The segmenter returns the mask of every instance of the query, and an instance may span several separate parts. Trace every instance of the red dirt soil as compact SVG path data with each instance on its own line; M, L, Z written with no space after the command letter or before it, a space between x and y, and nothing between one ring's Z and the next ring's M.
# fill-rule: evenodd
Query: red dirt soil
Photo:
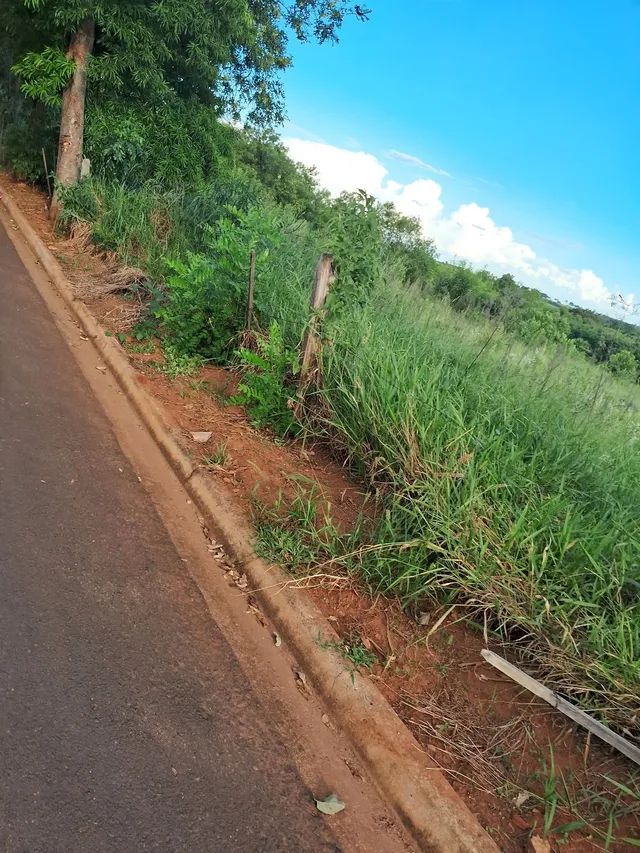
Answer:
M347 578L308 582L308 593L347 643L356 641L376 656L370 675L435 763L442 767L452 784L505 852L530 851L530 837L545 835L545 816L552 830L547 836L551 851L577 853L602 849L617 851L637 849L623 838L640 836L640 803L620 794L604 777L609 776L631 787L638 781L637 768L569 723L566 718L532 696L485 663L479 652L485 645L482 628L464 620L464 608L457 608L434 630L444 611L433 607L432 612L404 613L396 601L370 594ZM314 484L340 529L349 529L362 509L364 486L353 481L324 448L298 442L278 443L266 432L253 429L242 408L225 402L235 389L238 376L226 369L206 367L195 376L171 379L158 369L163 357L158 353L135 352L135 341L124 345L146 388L162 406L186 450L229 489L248 514L255 493L266 505ZM90 298L91 284L102 279L114 261L90 249L83 240L66 241L53 233L41 192L0 174L0 186L6 186L60 262L98 320L114 335L129 328L136 309L128 299L112 294ZM557 829L583 818L590 827L565 833ZM204 445L193 440L192 432L210 431L212 436ZM610 819L615 840L605 846ZM555 766L556 786L552 781L552 762ZM570 798L573 808L563 806Z

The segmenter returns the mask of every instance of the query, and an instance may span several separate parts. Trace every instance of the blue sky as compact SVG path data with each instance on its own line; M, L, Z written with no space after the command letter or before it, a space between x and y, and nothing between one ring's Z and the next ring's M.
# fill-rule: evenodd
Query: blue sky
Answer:
M640 1L623 0L369 0L373 11L369 23L348 20L337 46L293 45L294 65L284 77L289 120L282 131L297 159L318 163L322 180L336 191L357 179L421 218L426 231L434 235L445 256L466 257L477 266L512 270L518 278L562 299L609 311L608 294L640 294Z

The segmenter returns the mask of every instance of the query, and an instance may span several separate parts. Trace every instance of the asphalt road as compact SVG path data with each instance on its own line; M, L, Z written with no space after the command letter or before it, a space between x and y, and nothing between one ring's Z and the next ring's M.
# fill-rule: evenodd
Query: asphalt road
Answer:
M213 622L161 522L113 437L111 429L0 225L0 853L45 853L167 851L319 851L338 850L283 746L272 733L266 716L222 635Z

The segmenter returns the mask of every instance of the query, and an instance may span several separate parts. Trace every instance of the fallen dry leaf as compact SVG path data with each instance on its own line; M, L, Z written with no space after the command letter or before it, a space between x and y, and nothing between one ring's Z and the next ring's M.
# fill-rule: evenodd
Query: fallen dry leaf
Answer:
M530 853L551 853L551 848L549 842L545 839L538 836L533 836L529 841L529 849Z
M294 670L295 682L297 687L300 691L307 698L311 691L307 682L306 676L303 671L298 670Z
M517 808L521 808L531 797L533 795L529 792L524 790L519 792L517 796L514 799L514 804Z

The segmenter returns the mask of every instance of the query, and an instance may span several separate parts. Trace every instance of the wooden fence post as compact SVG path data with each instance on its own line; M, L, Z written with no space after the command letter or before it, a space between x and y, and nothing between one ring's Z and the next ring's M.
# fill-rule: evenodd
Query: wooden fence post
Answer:
M246 311L245 328L249 332L251 328L253 310L255 274L256 251L252 248L250 255L250 264L248 284L247 305Z
M311 302L311 317L303 339L300 378L302 382L315 365L320 346L320 341L317 331L318 323L321 316L320 312L323 307L331 285L335 277L333 265L333 256L323 252L316 267Z

